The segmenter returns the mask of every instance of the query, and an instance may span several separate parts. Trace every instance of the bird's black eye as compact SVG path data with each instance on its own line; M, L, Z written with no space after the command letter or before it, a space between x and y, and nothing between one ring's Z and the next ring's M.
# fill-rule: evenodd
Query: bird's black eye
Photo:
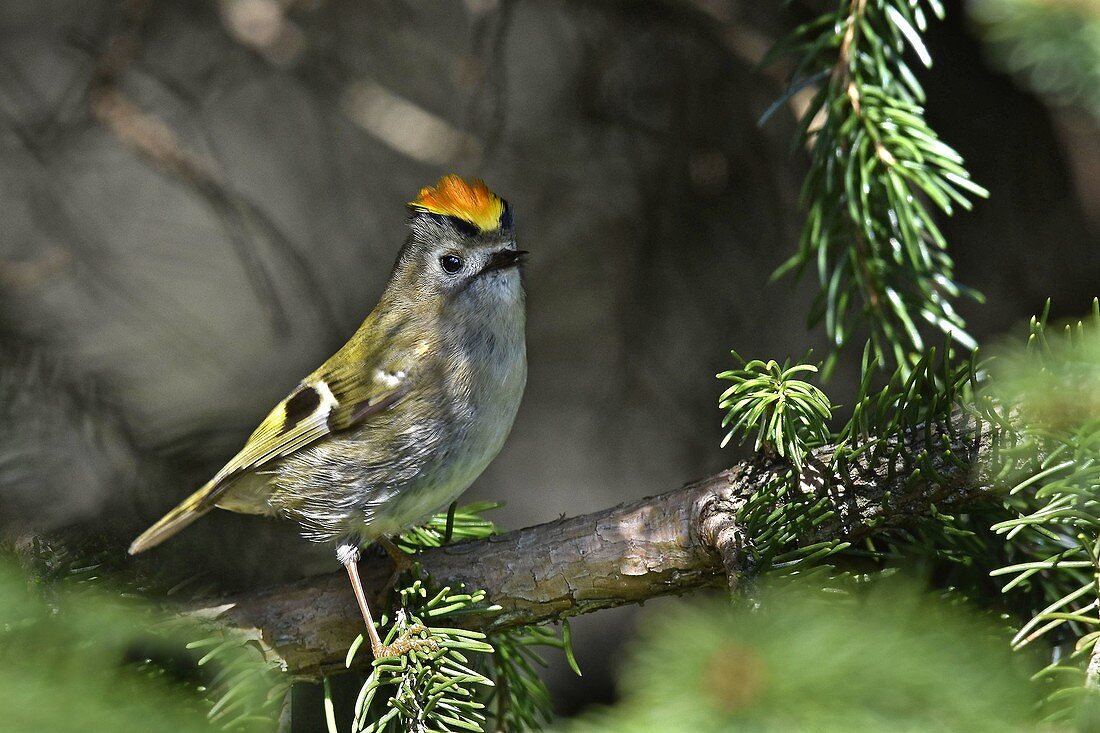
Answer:
M453 274L458 272L463 267L463 261L460 257L453 255L445 255L440 257L440 263L443 269L448 273Z

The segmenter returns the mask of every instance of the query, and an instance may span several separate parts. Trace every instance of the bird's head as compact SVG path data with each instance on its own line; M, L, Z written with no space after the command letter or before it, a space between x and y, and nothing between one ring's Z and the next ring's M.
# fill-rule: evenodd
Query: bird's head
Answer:
M494 193L480 179L469 183L455 175L446 175L435 186L422 188L415 200L409 203L411 233L397 260L391 285L397 285L404 297L414 299L418 308L434 306L442 311L457 308L485 308L514 302L522 304L522 285L519 268L527 252L517 250L510 205Z

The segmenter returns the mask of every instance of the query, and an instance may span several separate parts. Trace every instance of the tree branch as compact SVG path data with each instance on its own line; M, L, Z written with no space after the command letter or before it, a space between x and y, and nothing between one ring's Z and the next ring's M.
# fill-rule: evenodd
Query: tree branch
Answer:
M435 584L485 589L500 612L465 616L452 622L471 628L498 629L552 620L710 586L736 586L756 573L743 550L749 540L736 522L737 509L787 466L774 462L750 461L663 495L627 502L608 510L539 525L480 540L426 550L417 556ZM841 476L830 470L833 447L814 450L796 490L830 499L834 515L802 540L807 544L830 539L856 540L878 530L906 525L928 516L930 504L943 509L961 506L988 493L989 479L978 467L991 442L987 429L971 422L950 431L940 425L908 433L892 459L861 457ZM343 571L193 609L192 616L210 618L255 636L293 674L310 678L341 666L349 645L362 630L362 621ZM381 589L393 569L389 559L365 560L360 567L365 587ZM914 473L910 459L923 451L936 470Z

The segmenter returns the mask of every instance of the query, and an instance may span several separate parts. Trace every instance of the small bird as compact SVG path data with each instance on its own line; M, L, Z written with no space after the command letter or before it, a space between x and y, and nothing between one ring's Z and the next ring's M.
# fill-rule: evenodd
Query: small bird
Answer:
M271 411L239 451L212 479L140 536L129 547L131 555L158 545L215 507L237 512L284 517L298 522L307 540L335 543L337 559L346 569L369 634L374 658L393 657L432 642L412 636L424 629L410 628L396 643L384 646L374 624L358 574L359 547L376 541L399 553L386 538L416 525L456 499L482 472L501 449L512 426L526 382L525 295L519 267L527 253L516 249L511 207L478 179L470 183L453 174L426 188L408 205L410 234L401 249L381 299L350 340Z

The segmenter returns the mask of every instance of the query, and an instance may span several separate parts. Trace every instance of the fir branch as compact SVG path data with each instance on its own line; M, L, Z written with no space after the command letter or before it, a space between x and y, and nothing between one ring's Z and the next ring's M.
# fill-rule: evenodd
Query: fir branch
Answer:
M740 368L716 374L717 378L733 382L719 397L719 408L728 411L721 425L729 430L721 443L722 447L740 433L742 443L755 432L754 450L781 456L791 461L797 471L801 469L805 453L809 448L825 443L828 438L828 421L832 415L832 404L819 388L797 377L802 374L813 374L818 371L816 366L808 364L790 365L789 361L781 366L775 361L745 361L735 352L730 352L741 364Z
M860 395L845 426L835 434L828 432L829 399L818 389L792 379L792 375L815 369L810 365L787 366L782 370L771 361L770 379L752 376L764 363L751 361L741 372L725 373L737 383L723 395L723 405L736 398L736 413L744 416L731 426L727 440L740 433L742 441L757 431L774 441L787 440L786 455L795 456L810 455L813 447L827 442L833 446L829 462L791 460L790 469L779 471L738 509L735 517L741 544L748 545L752 567L804 568L848 549L850 543L839 537L814 543L806 540L816 535L816 527L833 519L837 510L830 498L810 489L828 481L828 476L845 476L853 464L863 464L868 471L884 470L889 481L909 473L909 479L940 480L944 471L932 458L936 446L927 425L941 426L944 441L956 441L964 434L983 422L982 414L974 409L975 358L958 365L948 343L940 353L933 348L909 367L899 367L878 393L870 393L870 379L873 373L870 345L865 349ZM789 399L793 382L799 384L798 400L791 400L791 415L785 415L773 406ZM762 460L776 453L758 437L757 452ZM891 541L887 536L883 550L870 553L881 558L891 554ZM915 433L925 434L925 444L915 444L904 439ZM947 460L959 460L946 444L939 446ZM931 506L929 518L946 518ZM854 551L866 556L867 546Z
M940 140L924 119L924 93L906 58L911 51L925 67L932 63L921 37L926 25L925 8L942 17L942 7L933 0L843 0L837 10L801 27L771 55L794 55L798 63L789 83L792 89L818 77L826 80L803 115L797 142L810 149L811 162L801 195L808 212L798 251L775 274L817 267L820 289L810 315L811 326L822 322L836 351L847 344L853 332L866 326L877 364L907 367L924 352L929 330L947 335L969 350L975 346L950 300L963 294L980 297L953 280L953 264L929 205L950 216L956 206L969 209L971 197L987 195L984 189L972 182L959 154ZM837 351L825 362L828 373Z
M485 705L479 701L478 687L493 687L493 681L477 670L472 658L495 651L481 632L429 626L434 617L443 616L449 609L460 610L475 606L484 599L482 592L472 594L452 593L449 587L431 595L420 580L401 590L402 608L415 607L421 616L400 610L386 640L388 644L414 625L426 627L436 643L436 648L415 651L394 659L376 660L356 702L353 733L381 733L385 731L426 730L450 730L452 725L467 730L483 730ZM351 665L362 642L361 634L347 656L347 666Z
M532 649L539 646L562 648L571 660L568 637L559 638L552 630L531 625L489 635L473 630L452 627L448 624L471 614L496 612L497 608L485 603L485 591L448 586L438 588L416 562L412 571L401 576L397 585L399 601L392 625L383 614L381 628L389 626L386 644L417 628L430 635L435 644L392 659L371 660L371 672L364 682L354 708L351 733L399 733L403 731L452 731L517 730L534 730L550 718L549 692L530 664L543 661ZM459 508L454 503L448 511L400 535L395 543L406 553L447 546L452 540L483 540L496 535L496 526L482 514L499 505L484 502ZM326 678L326 713L330 733L340 731ZM361 632L349 649L344 666L351 667L366 639Z
M0 634L0 654L8 663L0 676L10 700L1 729L67 731L79 730L146 731L153 718L173 731L224 731L235 733L271 730L289 683L251 637L223 627L212 628L204 619L169 616L140 602L131 588L118 585L118 555L90 544L79 548L36 538L18 549L22 567L16 567L6 553L0 556L0 605L4 610L5 625Z

